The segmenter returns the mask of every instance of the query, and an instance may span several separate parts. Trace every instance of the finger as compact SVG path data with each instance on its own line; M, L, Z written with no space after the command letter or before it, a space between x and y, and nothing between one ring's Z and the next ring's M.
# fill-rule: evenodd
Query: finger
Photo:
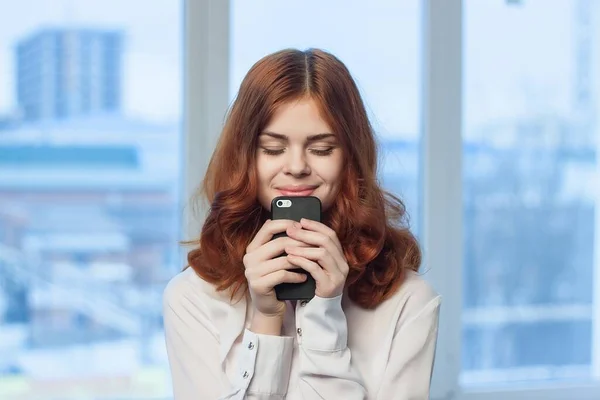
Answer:
M271 291L277 285L281 283L300 283L306 281L307 277L306 274L293 272L285 270L279 270L263 277L256 281L255 288L264 293Z
M326 286L328 282L328 277L324 269L320 265L313 261L307 259L303 257L292 255L288 255L287 257L290 262L295 265L303 269L311 274L311 275L320 286Z
M307 244L289 237L280 237L264 244L254 251L252 255L254 262L260 262L272 259L279 256L283 254L286 246L290 246L303 247L308 246Z
M312 247L286 247L285 250L287 254L300 257L317 262L321 267L331 274L340 273L342 272L336 261L333 257L325 248L319 247L320 248Z
M295 222L291 220L282 219L280 220L267 220L260 229L247 247L246 250L247 253L255 250L272 239L273 235L278 233L285 232L288 227L292 225Z
M283 256L277 257L262 263L259 266L247 268L245 273L246 277L250 280L259 278L279 270L287 270L291 269L296 268L293 264L291 264L285 255Z
M288 236L298 241L317 247L323 247L333 256L338 263L345 263L345 258L341 250L333 241L330 237L323 234L323 233L293 227L288 229L287 232Z
M340 252L344 252L336 232L332 229L324 224L320 222L304 218L302 218L300 222L301 227L306 230L318 232L330 238L332 242L334 242L340 251Z

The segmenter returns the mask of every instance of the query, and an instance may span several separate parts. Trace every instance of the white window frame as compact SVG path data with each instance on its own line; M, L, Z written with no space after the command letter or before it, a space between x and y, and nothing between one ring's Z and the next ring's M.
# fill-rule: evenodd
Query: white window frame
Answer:
M422 64L421 146L420 191L422 198L422 222L423 270L428 270L426 277L443 297L441 309L437 352L431 394L432 399L455 399L459 389L458 382L460 371L461 344L462 274L462 212L463 208L462 195L462 93L462 11L461 0L425 0L422 9Z
M184 205L182 229L185 240L198 238L207 205L189 202L198 189L204 175L221 130L229 103L230 21L229 1L197 0L184 0L183 14L184 28L184 61L184 79L183 92L184 98L183 131L183 200Z
M461 315L462 311L463 241L462 226L462 115L463 7L462 0L424 0L422 19L423 88L421 124L422 134L421 180L424 269L428 270L426 277L443 296L435 371L432 386L432 399L443 400L573 400L590 400L600 398L600 384L527 386L484 390L462 390L459 383L462 333ZM226 0L184 0L184 101L183 198L185 205L197 188L205 172L229 104L230 56L230 2ZM184 220L183 233L185 239L198 236L205 208L194 211L186 205L183 215Z

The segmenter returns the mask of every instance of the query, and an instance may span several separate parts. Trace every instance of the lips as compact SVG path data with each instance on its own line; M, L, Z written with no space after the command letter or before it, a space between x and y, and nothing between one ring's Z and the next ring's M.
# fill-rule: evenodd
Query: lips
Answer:
M310 196L318 186L286 186L284 187L278 187L277 189L282 195L287 196Z

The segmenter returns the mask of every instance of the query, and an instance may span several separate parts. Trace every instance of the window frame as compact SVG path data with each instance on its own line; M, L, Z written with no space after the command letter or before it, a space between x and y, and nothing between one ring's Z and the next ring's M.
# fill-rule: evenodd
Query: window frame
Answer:
M183 14L184 75L183 95L183 137L182 162L183 172L182 177L183 223L181 224L182 234L185 240L197 238L201 228L203 217L206 211L206 205L190 202L200 185L224 122L224 117L229 105L229 97L230 29L229 25L230 8L229 1L193 0L184 0ZM186 258L187 249L182 249L181 257Z
M422 56L421 153L420 180L422 241L423 253L423 270L427 270L425 277L442 296L436 357L431 392L431 399L458 399L459 387L461 348L462 272L463 259L462 230L462 101L455 101L462 98L462 0L425 0L422 7L421 52Z
M596 398L600 392L600 382L576 385L566 384L553 384L512 387L508 389L461 389L459 380L462 336L463 216L462 178L463 58L463 0L424 0L422 4L422 80L420 189L422 209L421 221L424 256L423 270L427 270L426 277L443 297L431 398L441 400L497 400L509 398L516 400L568 400L574 398L584 400ZM184 203L182 233L186 239L197 236L205 210L202 206L195 211L187 205L202 179L222 125L229 104L230 54L230 1L184 0L184 49L183 178L183 197ZM600 237L596 241L596 270L600 269ZM595 298L595 304L600 304L600 291ZM596 316L600 315L600 307L596 306ZM600 227L600 215L595 226ZM600 281L600 272L595 279Z

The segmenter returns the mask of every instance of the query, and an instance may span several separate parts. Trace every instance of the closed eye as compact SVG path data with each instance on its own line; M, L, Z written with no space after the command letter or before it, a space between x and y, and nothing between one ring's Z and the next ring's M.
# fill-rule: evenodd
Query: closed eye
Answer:
M335 147L331 146L332 147L322 148L314 148L309 150L311 153L320 156L326 156L332 154L333 151Z
M312 148L308 149L311 154L318 156L327 156L331 154L334 150L336 146L330 146L328 147ZM262 152L267 155L274 156L279 155L284 153L285 149L280 147L275 148L265 147L261 147Z
M284 148L272 148L262 147L262 150L264 154L269 155L279 155L283 153L284 152Z

